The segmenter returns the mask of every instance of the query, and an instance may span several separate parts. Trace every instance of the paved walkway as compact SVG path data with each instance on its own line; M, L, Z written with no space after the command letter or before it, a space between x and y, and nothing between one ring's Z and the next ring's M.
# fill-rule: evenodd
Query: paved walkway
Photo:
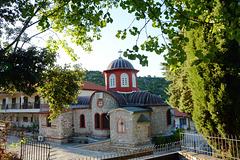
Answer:
M48 143L52 146L53 150L51 153L51 157L53 157L53 159L60 160L83 160L81 159L88 160L92 160L96 159L92 157L102 156L103 152L93 151L77 148L77 146L80 146L85 144L74 143L62 144L58 144L49 142L45 142ZM19 142L20 140L19 138L12 136L8 136L8 145L12 144L12 142L15 143ZM13 151L20 151L20 146L17 146L16 149L12 148L8 149L10 150Z

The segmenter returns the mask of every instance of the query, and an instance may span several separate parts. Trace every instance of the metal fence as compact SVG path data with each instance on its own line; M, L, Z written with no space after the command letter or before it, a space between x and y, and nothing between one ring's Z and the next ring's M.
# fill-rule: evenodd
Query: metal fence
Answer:
M138 148L134 149L123 149L119 148L119 151L115 150L115 152L104 152L100 155L91 157L87 157L78 159L79 160L116 160L135 159L147 159L160 156L161 155L168 153L173 153L179 151L181 146L179 142L172 142L174 143L169 143L160 145L156 145L145 147Z
M204 135L204 136L197 133L191 132L184 132L186 133L181 133L181 142L180 140L181 146L181 150L185 150L190 152L194 152L200 154L202 154L219 158L224 159L240 159L240 137L236 136L231 136L223 137L219 135Z
M41 142L31 141L30 142L26 142L21 144L20 159L25 160L48 160L53 159L52 146L51 148L50 144Z

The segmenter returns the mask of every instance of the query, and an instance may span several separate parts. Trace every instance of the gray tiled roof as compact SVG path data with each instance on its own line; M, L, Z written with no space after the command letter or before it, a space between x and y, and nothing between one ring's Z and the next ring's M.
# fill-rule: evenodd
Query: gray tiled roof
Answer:
M143 114L141 114L137 122L150 122L150 120Z
M108 65L107 70L118 69L134 69L133 65L127 60L123 59L120 57L119 58L113 61Z
M119 105L119 107L141 107L154 106L169 105L163 101L160 97L148 91L134 91L130 93L122 93L115 91L102 91L109 94L114 97L117 101ZM79 95L77 104L73 105L70 105L70 108L85 108L89 107L90 101L91 96L80 96Z
M123 109L127 110L128 111L132 111L130 112L137 113L148 112L152 112L152 109L151 108L147 108L133 107L124 107Z

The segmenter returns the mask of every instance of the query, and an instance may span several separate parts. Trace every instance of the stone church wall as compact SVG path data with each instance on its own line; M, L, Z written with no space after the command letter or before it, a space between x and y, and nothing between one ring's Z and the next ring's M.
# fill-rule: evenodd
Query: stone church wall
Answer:
M114 109L118 108L118 104L116 100L110 95L106 93L100 92L98 92L93 95L91 104L92 112L92 127L93 137L98 138L109 138L110 134L110 130L108 129L95 129L95 114L97 114L97 112L100 116L104 113L109 114L107 113L113 109ZM101 99L103 100L103 106L98 108L97 103L99 99ZM99 98L99 94L97 93L103 93L103 97L101 97Z
M151 106L151 107L153 111L151 114L151 136L162 135L166 135L171 133L171 131L172 125L167 125L167 114L166 114L168 109L170 109L170 106Z
M132 122L133 121L133 117L132 117L131 113L123 110L124 111L116 111L112 112L110 118L111 120L110 124L111 132L111 141L114 142L134 142L135 140L134 133L133 135L134 130ZM124 133L118 133L118 124L117 124L119 119L123 119L125 123L124 122L125 129Z
M152 144L148 136L148 128L151 124L148 122L137 122L141 114L143 114L147 117L150 118L150 113L140 113L134 114L130 112L122 110L118 110L111 113L111 139L111 143L113 146L124 147L134 147ZM118 122L120 119L124 120L124 124L125 128L123 133L119 132L118 126Z
M52 121L51 126L52 127L47 127L47 119L48 115L40 115L39 118L40 118L39 125L41 126L39 131L40 133L40 135L44 136L44 139L50 141L61 143L65 143L69 141L68 140L72 135L72 111L67 112L60 114L62 115L57 116L55 120Z
M84 136L91 135L92 131L92 113L91 109L76 109L78 110L73 110L73 114L74 120L73 118L74 126L74 133L78 136ZM83 114L85 118L85 126L84 128L80 128L80 115L82 115Z

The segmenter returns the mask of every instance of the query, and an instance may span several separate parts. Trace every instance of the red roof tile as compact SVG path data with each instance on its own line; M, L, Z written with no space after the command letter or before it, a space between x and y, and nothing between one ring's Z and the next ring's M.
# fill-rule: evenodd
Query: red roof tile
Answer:
M84 81L84 86L81 88L84 90L90 90L94 91L101 90L105 90L105 87L100 85L95 84L87 81Z
M173 109L175 116L176 117L191 117L187 114L182 112L181 113L178 109L174 108Z

